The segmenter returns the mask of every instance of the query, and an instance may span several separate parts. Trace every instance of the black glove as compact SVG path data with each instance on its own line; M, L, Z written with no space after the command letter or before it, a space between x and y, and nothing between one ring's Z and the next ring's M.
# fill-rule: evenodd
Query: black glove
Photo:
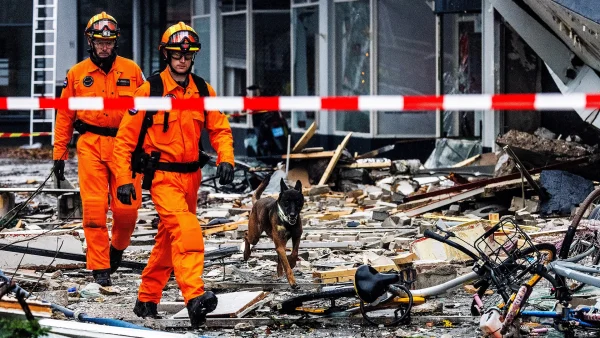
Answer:
M128 205L132 205L130 197L132 197L134 201L135 199L136 201L136 194L135 189L133 184L129 183L129 184L122 185L117 188L117 199L122 203Z
M66 180L65 179L64 172L65 165L64 160L54 160L54 164L53 171L57 180L62 181Z
M217 170L217 176L219 176L219 184L223 185L231 183L233 180L234 175L234 171L233 167L230 163L226 162L221 162L218 167Z

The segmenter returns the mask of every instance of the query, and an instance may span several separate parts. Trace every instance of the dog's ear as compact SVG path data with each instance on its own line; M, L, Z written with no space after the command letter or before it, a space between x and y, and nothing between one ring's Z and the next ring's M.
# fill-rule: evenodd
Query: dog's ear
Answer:
M300 180L297 180L296 184L294 188L296 190L300 192L302 192L302 184Z
M280 183L281 189L281 193L282 193L287 190L288 190L288 188L283 178L281 178Z

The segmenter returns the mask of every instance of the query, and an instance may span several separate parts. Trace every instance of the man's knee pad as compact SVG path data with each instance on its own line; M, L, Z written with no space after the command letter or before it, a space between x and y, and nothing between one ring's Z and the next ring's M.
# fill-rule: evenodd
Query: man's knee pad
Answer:
M87 223L92 223L100 225L104 224L105 227L106 223L106 214L108 210L108 201L105 199L94 197L89 198L82 198L82 210L84 221L84 225Z
M180 243L179 248L181 253L188 252L204 252L203 233L200 225L195 215L188 212L179 214L176 218L181 232L181 237L179 243Z

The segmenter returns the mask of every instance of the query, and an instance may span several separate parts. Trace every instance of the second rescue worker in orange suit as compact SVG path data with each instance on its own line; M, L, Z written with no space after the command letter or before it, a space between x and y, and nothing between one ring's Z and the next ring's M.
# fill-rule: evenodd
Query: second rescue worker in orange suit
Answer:
M130 244L130 238L134 229L141 200L131 205L123 205L116 197L116 164L113 160L113 142L125 110L83 110L59 110L56 117L54 150L53 155L55 162L54 170L58 180L64 180L64 160L68 157L67 147L75 128L81 134L77 142L78 172L83 211L83 227L87 244L87 269L92 270L95 281L100 285L107 286L111 285L110 274L116 270L121 262L123 250ZM116 20L111 16L103 12L89 19L85 32L88 41L90 57L71 67L64 82L61 98L76 97L102 97L107 98L132 97L135 91L145 80L141 70L133 61L117 55L119 31ZM112 197L110 206L113 213L112 238L110 245L107 226L108 194ZM141 191L139 178L134 184L137 191Z
M227 116L217 111L186 110L182 111L173 110L169 112L159 111L153 115L143 145L145 154L161 152L150 190L151 195L160 219L154 247L143 274L134 311L139 317L156 317L163 289L168 281L173 270L187 307L192 326L197 327L204 324L206 314L214 310L218 302L216 296L210 291L205 292L202 277L204 262L204 252L203 235L196 213L198 191L201 181L199 158L200 151L199 142L203 126L208 130L211 144L217 153L217 173L220 178L220 184L229 184L233 179L233 139ZM163 87L162 96L178 99L199 98L201 92L195 82L204 80L194 80L190 74L194 59L201 46L198 35L191 27L181 22L165 30L158 50L169 66L159 74ZM131 110L123 118L115 144L115 157L118 163L118 198L124 203L130 203L132 198L141 198L133 188L131 158L138 141L146 112ZM152 78L142 85L135 93L136 97L150 95ZM210 96L216 95L212 87L206 84Z

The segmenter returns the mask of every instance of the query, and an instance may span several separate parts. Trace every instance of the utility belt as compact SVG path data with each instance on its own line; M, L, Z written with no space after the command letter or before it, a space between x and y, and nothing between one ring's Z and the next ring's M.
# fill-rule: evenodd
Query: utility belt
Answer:
M151 186L156 170L166 171L166 172L189 173L193 173L205 166L210 158L207 154L201 154L199 160L194 162L159 162L161 153L157 151L154 151L149 154L142 152L136 154L136 152L132 153L132 158L131 162L133 178L135 178L136 172L144 175L142 183L142 189L149 190Z
M80 134L84 134L87 132L103 136L113 137L117 137L118 128L102 127L97 126L86 123L80 120L76 120L73 124L74 129L77 130Z

